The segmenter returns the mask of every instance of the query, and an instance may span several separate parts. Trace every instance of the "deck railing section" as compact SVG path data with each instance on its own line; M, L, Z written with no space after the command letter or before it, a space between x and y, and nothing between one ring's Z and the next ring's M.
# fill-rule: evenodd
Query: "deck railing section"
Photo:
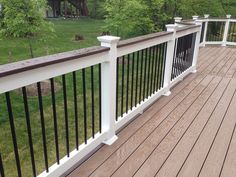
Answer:
M208 44L213 45L220 45L224 46L229 45L236 45L236 19L232 19L231 16L232 15L227 15L226 18L213 18L208 16L210 15L205 15L204 18L198 18L194 20L202 24L201 33L201 35L200 46L204 46Z
M1 139L0 166L1 177L8 176L9 172L12 176L38 176L42 177L51 176L60 176L66 173L102 144L112 145L117 139L116 132L146 109L161 96L171 94L170 88L190 73L196 72L196 67L200 37L201 26L197 24L181 25L175 24L166 26L168 31L143 36L126 40L119 42L119 37L107 36L98 37L102 47L95 47L38 58L0 66L0 98L1 120L9 122L10 128L5 134L12 142L4 145L4 139ZM7 160L7 154L15 154ZM19 149L25 149L22 153ZM12 148L3 148L7 146ZM28 142L23 144L20 142Z

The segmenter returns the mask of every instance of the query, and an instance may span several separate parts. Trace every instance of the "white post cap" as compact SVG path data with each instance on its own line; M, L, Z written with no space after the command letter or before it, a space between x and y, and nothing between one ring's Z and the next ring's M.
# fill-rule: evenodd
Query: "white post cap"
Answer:
M192 16L193 20L197 20L199 16Z
M229 19L230 17L231 19L231 15L229 14L225 16Z
M182 21L182 17L174 17L175 22L181 22Z
M171 32L176 31L176 30L178 26L177 24L168 24L167 26L166 24L167 31Z
M205 14L204 17L205 18L209 18L210 15L209 14Z
M120 39L120 37L112 36L100 36L96 38L102 43L106 43L111 44L118 43Z

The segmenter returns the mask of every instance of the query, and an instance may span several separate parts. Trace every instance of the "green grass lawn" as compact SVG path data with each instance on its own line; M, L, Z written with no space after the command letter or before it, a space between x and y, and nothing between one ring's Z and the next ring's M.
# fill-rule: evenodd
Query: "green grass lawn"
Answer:
M47 53L51 54L68 51L88 47L95 45L99 45L99 42L97 40L97 36L99 36L103 30L101 29L104 24L103 20L97 20L85 18L82 18L78 20L69 20L59 19L51 20L55 26L55 31L56 37L52 38L45 42L39 42L36 39L33 43L33 49L35 57L42 56L46 55ZM22 60L30 58L27 40L23 39L0 39L0 64L5 64L9 62ZM80 34L84 36L84 40L80 41L75 41L74 38L75 34Z

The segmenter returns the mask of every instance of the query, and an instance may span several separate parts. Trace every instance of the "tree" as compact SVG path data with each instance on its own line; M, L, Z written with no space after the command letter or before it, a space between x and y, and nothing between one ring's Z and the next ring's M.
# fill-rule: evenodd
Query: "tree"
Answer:
M46 40L49 36L51 36L54 31L52 23L48 22L44 19L44 15L47 7L47 2L44 0L0 0L0 2L3 6L3 17L1 21L0 37L24 38L28 40L30 55L32 58L34 57L32 45L32 40L38 39L42 40Z
M118 36L124 37L140 35L149 33L154 31L154 25L151 20L148 13L148 7L139 0L107 0L105 6L106 12L107 10L106 21L106 29L114 33Z

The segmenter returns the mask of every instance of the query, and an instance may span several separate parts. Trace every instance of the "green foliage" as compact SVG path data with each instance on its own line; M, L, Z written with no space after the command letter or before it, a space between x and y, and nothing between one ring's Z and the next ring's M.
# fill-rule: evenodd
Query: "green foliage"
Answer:
M45 32L52 32L53 28L52 24L44 20L44 16L45 10L47 6L45 0L10 0L12 1L6 0L0 0L0 1L4 8L3 12L4 16L2 21L2 25L0 31L1 36L10 37L22 37L20 38L38 36L40 35L44 37L47 33Z
M98 19L104 19L104 18L106 14L105 7L104 8L105 4L105 0L88 0L87 4L88 4L89 13L90 17Z
M105 6L107 12L105 29L109 31L110 31L118 36L125 37L138 35L145 34L152 32L154 29L154 25L151 19L150 18L148 11L148 7L140 1L138 0L107 0Z
M41 40L46 40L47 38L52 36L53 32L53 27L52 23L47 22L44 18L44 14L47 7L47 4L45 0L10 0L12 1L6 0L0 0L0 2L3 6L3 17L1 21L0 37L5 38L5 37L10 38L27 38L29 42L29 46L31 57L35 57L33 55L31 40L32 40L36 37Z

